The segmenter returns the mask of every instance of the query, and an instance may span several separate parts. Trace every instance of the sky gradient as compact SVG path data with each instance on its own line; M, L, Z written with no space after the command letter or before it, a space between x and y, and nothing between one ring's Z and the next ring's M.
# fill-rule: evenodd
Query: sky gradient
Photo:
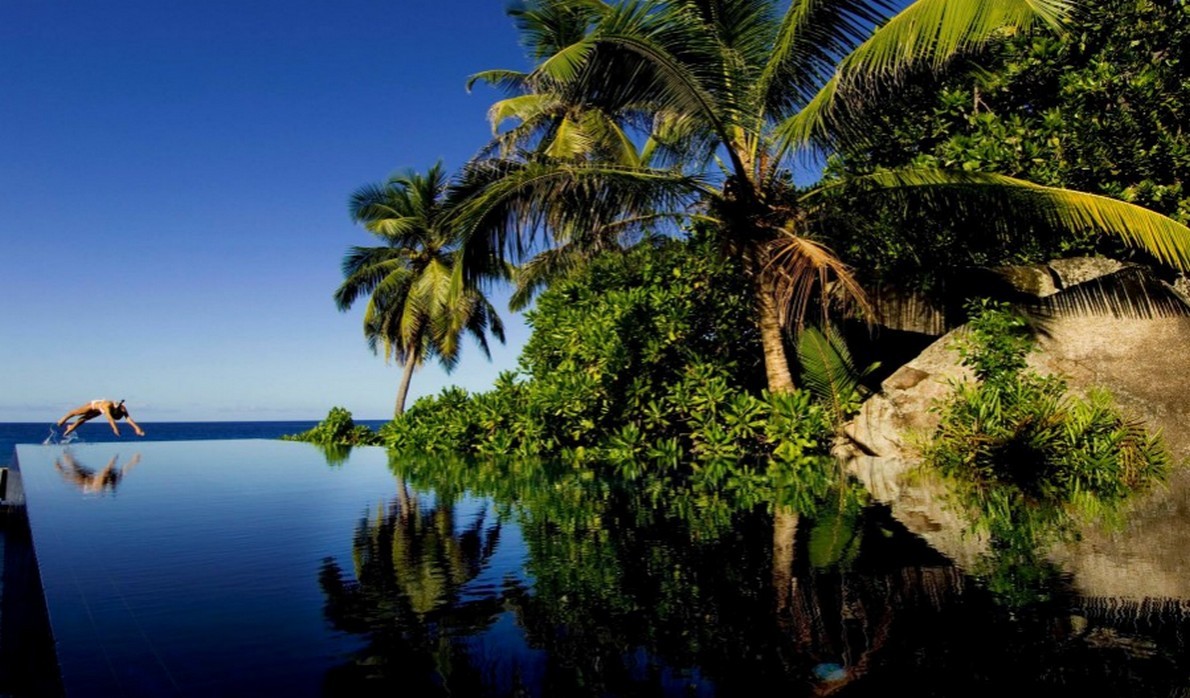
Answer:
M125 398L136 421L321 419L333 405L348 408L358 420L390 418L401 371L367 349L362 332L362 306L341 314L332 301L347 247L376 241L347 217L347 199L356 188L409 168L424 170L439 160L453 172L482 146L490 134L485 111L501 95L481 85L468 95L465 78L483 69L528 66L501 1L227 0L181 3L152 0L0 0L0 273L5 284L0 300L0 421L53 422L70 408L96 397ZM485 391L499 371L513 368L528 331L499 294L493 298L508 328L508 344L493 343L492 362L469 340L453 374L429 363L413 378L410 401L452 384Z

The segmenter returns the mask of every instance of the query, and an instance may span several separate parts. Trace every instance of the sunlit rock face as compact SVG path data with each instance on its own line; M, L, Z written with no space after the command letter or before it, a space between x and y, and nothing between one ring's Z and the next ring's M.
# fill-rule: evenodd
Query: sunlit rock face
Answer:
M1190 390L1190 324L1190 287L1182 275L1165 279L1145 267L1104 258L1078 256L1034 266L1012 266L973 270L962 292L965 297L987 297L1014 302L1026 313L1036 333L1038 349L1029 356L1029 364L1037 371L1064 376L1076 393L1098 386L1112 391L1125 411L1163 431L1176 457L1190 458ZM893 457L911 456L913 438L926 436L938 424L929 407L948 393L953 382L972 379L971 372L959 365L953 342L966 329L961 325L947 329L937 340L890 375L846 430L851 443L840 452ZM923 316L924 300L888 295L886 306L892 313L889 326L911 325ZM935 315L930 321L917 323L914 329L924 333L947 325Z
M1088 597L1190 599L1190 483L1190 309L1175 286L1185 279L1163 280L1143 268L1106 260L1063 260L1030 270L1017 268L1001 277L1015 282L1021 306L1037 331L1038 349L1028 357L1031 369L1064 377L1074 393L1097 387L1109 390L1123 411L1163 434L1175 460L1188 466L1175 470L1167 487L1137 499L1124 531L1086 530L1081 541L1052 550L1051 558L1073 574L1075 586ZM952 382L973 379L969 370L959 365L953 343L964 327L952 329L888 377L847 427L836 453L877 498L890 504L895 516L960 565L981 555L987 541L962 534L966 522L946 505L944 494L926 478L909 476L915 469L915 440L926 438L938 424L938 416L929 408L949 393Z

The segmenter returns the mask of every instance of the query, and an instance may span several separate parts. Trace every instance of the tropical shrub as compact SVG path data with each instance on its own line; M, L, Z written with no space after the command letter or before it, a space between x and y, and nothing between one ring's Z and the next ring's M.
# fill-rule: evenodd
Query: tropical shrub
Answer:
M1025 357L1034 346L1025 320L1008 305L980 299L969 304L973 315L968 333L956 344L964 365L974 370L976 381L955 384L953 395L935 408L941 415L940 425L923 448L923 462L982 491L1007 487L1013 498L1051 503L1085 500L1110 505L1165 479L1172 461L1159 434L1148 431L1143 424L1122 414L1107 391L1093 390L1085 397L1069 394L1066 382L1056 376L1044 376L1026 368Z
M629 470L648 464L671 467L692 458L708 479L725 479L736 464L770 458L793 463L805 455L826 453L832 423L827 412L804 391L773 395L765 390L756 329L750 315L750 289L733 267L735 263L717 253L713 243L695 234L690 242L666 240L604 255L571 277L553 284L526 316L534 332L522 351L519 372L502 374L491 391L471 396L456 387L416 401L407 414L380 430L385 443L400 451L475 453L480 455L559 456L578 462L606 460Z
M326 418L314 427L304 432L282 436L281 440L309 442L322 446L380 445L380 439L378 434L366 426L354 424L352 413L345 408L337 406L331 408Z

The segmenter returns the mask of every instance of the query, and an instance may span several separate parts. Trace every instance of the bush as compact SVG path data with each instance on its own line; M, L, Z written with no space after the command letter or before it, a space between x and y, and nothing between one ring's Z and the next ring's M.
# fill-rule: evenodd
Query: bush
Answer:
M1150 433L1141 423L1123 416L1106 390L1092 390L1085 398L1068 394L1066 383L1058 377L1042 376L1026 368L1025 356L1034 347L1024 319L1006 304L978 301L969 306L973 316L966 336L957 346L963 364L975 371L977 382L956 385L953 396L935 408L941 413L941 423L923 450L924 462L939 469L943 474L967 480L979 488L1009 487L1031 500L1053 503L1088 498L1104 504L1118 503L1134 492L1165 479L1172 461L1159 434Z
M561 457L573 463L603 461L617 464L624 472L646 467L670 468L693 459L704 478L721 479L740 463L757 463L773 457L785 461L828 452L831 420L807 394L770 395L763 390L762 354L751 311L751 291L731 260L725 259L711 241L696 238L689 242L671 240L604 255L572 278L554 283L526 317L533 332L522 353L519 372L502 374L490 392L471 395L455 387L416 402L404 416L381 429L382 440L396 450L529 457Z
M381 444L380 436L366 426L355 425L350 411L342 407L333 407L324 420L309 430L298 434L281 436L282 440L309 442L323 446L340 446L377 445Z

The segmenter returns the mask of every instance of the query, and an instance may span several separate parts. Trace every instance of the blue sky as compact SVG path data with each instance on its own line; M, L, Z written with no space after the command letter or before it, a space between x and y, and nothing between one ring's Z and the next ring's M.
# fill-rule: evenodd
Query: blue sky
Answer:
M528 65L502 1L426 0L209 0L187 3L156 0L0 0L0 333L0 421L52 421L77 404L99 397L125 398L138 421L321 419L332 406L346 406L359 420L390 417L400 370L367 350L361 331L362 307L340 314L331 299L346 248L375 241L347 217L346 201L355 188L407 168L425 169L440 159L453 172L488 139L487 108L500 95L484 87L465 92L466 76L483 69ZM470 342L452 375L431 363L414 376L410 399L453 385L484 391L500 370L512 369L528 332L521 319L505 312L508 345L494 344L491 362Z

